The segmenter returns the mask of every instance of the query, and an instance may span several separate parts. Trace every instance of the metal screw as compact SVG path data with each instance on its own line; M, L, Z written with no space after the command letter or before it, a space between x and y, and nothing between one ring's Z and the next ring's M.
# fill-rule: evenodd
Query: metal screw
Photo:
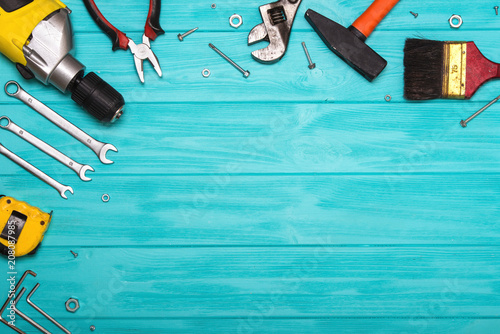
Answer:
M416 19L418 17L418 13L417 13L410 11L410 12Z
M184 38L199 29L198 27L195 28L188 31L183 34L178 34L178 37L179 41L183 41Z
M494 8L496 13L497 16L499 11L499 6L495 6Z
M79 257L78 256L78 253L73 252L75 251L70 250L70 251L75 258Z
M306 46L305 42L302 42L302 45L308 61L309 63L309 69L314 69L316 66L316 64L312 62L310 55Z
M96 327L93 325L90 326L90 331L95 331Z
M500 100L500 96L499 96L493 100L485 106L479 110L471 116L466 120L461 120L461 122L460 123L463 128L467 127L467 124L476 117L491 106L499 100Z
M250 72L245 70L242 68L227 56L214 46L213 44L209 43L209 47L211 48L232 65L242 73L245 78L248 78L250 74Z

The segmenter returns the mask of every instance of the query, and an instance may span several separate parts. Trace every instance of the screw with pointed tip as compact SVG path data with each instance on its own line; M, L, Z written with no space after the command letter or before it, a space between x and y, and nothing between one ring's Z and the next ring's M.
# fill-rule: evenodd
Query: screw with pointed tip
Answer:
M183 41L183 39L197 30L198 30L198 27L195 28L190 30L182 34L178 34L178 37L179 41Z
M495 6L494 8L496 13L497 16L499 11L499 6Z
M463 120L462 119L460 123L463 128L467 127L467 124L483 112L498 101L500 100L500 96L499 96L493 100L485 106L479 110L467 119L465 121Z
M306 46L305 42L302 42L302 45L308 61L309 62L309 66L308 66L311 70L315 68L316 66L316 64L312 62L310 55Z
M418 13L416 13L412 11L409 12L416 18L418 17Z
M245 78L248 78L250 74L250 72L245 70L242 68L227 56L218 49L211 43L209 43L209 47L211 48L223 58L236 68L238 70L242 73Z
M75 252L71 250L70 251L75 258L77 258L78 257L78 253Z

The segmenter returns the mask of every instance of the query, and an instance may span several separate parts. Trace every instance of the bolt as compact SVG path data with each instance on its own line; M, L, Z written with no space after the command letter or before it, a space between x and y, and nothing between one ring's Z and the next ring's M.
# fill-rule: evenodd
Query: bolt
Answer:
M70 250L70 251L73 255L76 259L78 257L78 253L73 252L75 251Z
M467 119L465 121L463 120L462 119L460 123L463 128L467 127L467 124L475 118L480 114L491 106L499 100L500 100L500 96L499 96L493 100L485 106L479 110Z
M90 331L95 331L96 327L93 325L90 326Z
M499 7L500 6L496 6L494 7L496 14L497 15L498 15Z
M308 66L311 70L315 68L316 66L316 64L312 62L310 55L306 46L305 42L302 42L302 45L308 61L309 62L309 66Z
M242 73L245 78L248 78L250 74L250 72L245 70L242 68L227 56L214 46L213 44L209 43L209 47L211 48L232 65L238 70Z
M416 13L412 11L409 12L416 18L418 17L418 13Z
M198 30L198 27L195 28L188 31L183 34L178 34L178 37L179 41L183 41L183 39L187 36L191 34L197 30Z

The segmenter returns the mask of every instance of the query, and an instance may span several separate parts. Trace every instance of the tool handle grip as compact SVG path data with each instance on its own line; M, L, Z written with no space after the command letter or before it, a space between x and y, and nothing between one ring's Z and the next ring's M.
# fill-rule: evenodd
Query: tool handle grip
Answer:
M154 41L158 36L165 33L163 29L161 28L160 23L161 0L150 0L150 6L146 23L145 28L145 34L149 39Z
M93 0L83 0L86 7L89 13L93 19L98 25L111 39L113 44L112 48L114 51L120 48L124 50L128 50L128 46L129 40L125 33L122 32L111 24L103 15L98 8Z
M400 0L375 0L370 6L352 25L367 38L373 31L376 27L385 17L393 8Z

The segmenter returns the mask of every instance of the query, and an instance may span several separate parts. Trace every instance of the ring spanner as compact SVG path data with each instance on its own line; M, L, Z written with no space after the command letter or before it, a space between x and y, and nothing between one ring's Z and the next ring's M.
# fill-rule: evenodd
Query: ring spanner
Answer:
M6 129L15 134L29 143L66 166L71 169L80 177L82 181L91 181L91 179L85 176L86 170L95 171L92 167L87 165L83 165L73 160L67 156L43 141L33 135L12 122L9 118L5 116L0 116L0 128ZM7 125L2 125L2 120L6 120L8 122Z
M34 166L10 151L6 148L0 143L0 153L29 172L57 190L64 199L68 199L64 192L68 191L74 193L72 188L68 186L63 185L46 174Z
M98 157L103 164L111 164L114 162L106 158L106 153L110 150L118 152L115 146L98 141L68 121L41 102L36 99L25 91L21 87L16 81L8 81L5 86L5 91L7 95L18 99L46 118L53 123L91 149ZM8 85L15 85L18 89L12 93L8 91Z

